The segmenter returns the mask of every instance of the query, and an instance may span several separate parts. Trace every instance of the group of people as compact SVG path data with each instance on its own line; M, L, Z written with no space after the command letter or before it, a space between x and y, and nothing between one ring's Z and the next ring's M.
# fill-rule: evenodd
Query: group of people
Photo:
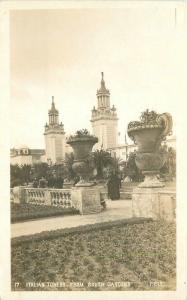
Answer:
M121 180L116 173L112 173L107 182L107 186L108 196L111 200L116 200L120 199L120 194ZM35 178L33 182L33 188L48 188L46 187L53 188L61 189L63 188L64 180L62 177L52 177L47 180L43 177L38 180ZM79 178L76 178L75 183L79 180Z
M36 177L33 182L33 188L48 188L46 187L53 188L62 189L63 187L64 179L60 177L54 177L50 178L47 180L43 177L41 177L38 181Z

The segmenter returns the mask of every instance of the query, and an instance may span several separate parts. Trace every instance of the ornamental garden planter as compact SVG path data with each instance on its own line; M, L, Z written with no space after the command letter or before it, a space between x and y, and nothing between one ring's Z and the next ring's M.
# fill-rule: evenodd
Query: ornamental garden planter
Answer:
M99 186L94 186L95 184L94 182L90 182L89 179L93 172L94 167L91 163L89 158L93 145L98 142L98 138L94 136L89 134L87 130L80 130L82 131L77 131L76 135L70 137L67 143L73 148L74 154L74 162L72 167L74 171L80 178L79 182L72 188L71 193L71 199L74 207L79 210L80 214L88 214L97 213L101 212L102 208L101 203L101 192Z
M84 131L78 131L75 136L71 136L67 142L73 149L74 153L74 162L72 167L74 171L79 177L80 179L76 186L90 186L94 184L90 181L89 183L89 178L93 171L94 167L90 162L89 160L89 156L91 153L94 144L98 142L98 138L92 135L90 135L86 130Z
M129 123L127 132L130 138L138 145L138 149L135 161L137 166L142 172L145 177L144 181L138 185L140 187L161 187L165 185L158 180L159 171L164 164L166 159L165 153L161 151L161 143L166 137L166 136L171 134L172 130L172 116L168 113L158 114L153 111L145 110L147 111L143 112L140 118L140 121L134 121Z

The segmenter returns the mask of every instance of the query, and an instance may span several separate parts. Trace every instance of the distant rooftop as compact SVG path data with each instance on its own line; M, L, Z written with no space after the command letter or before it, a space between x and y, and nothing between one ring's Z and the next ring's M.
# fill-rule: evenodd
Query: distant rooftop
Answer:
M25 146L22 147L22 146L18 148L11 148L10 150L11 154L14 154L19 151L22 150L28 149L29 155L43 155L45 154L45 150L43 149L31 149Z
M45 154L45 150L43 149L29 149L31 154Z

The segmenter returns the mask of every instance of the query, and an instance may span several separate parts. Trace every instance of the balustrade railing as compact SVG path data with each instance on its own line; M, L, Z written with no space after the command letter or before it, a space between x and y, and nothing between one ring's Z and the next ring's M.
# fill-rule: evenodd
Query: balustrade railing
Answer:
M71 190L69 189L52 189L54 190L49 190L51 201L51 205L54 206L68 207L72 207L71 196Z
M30 188L25 188L26 194L26 202L31 204L42 205L46 205L47 196L46 193L47 195L47 190L45 189L36 188L38 189Z
M73 207L71 199L71 189L58 189L38 188L32 188L20 187L24 193L24 202L26 203L38 205L44 205L62 207L64 208ZM18 190L14 191L13 187L10 191L10 199L13 203L15 201L16 193L18 193Z

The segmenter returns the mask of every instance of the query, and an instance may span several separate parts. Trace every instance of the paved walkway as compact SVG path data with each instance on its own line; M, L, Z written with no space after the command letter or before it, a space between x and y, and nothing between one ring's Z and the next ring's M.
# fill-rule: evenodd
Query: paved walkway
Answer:
M11 236L16 237L25 235L29 235L37 233L44 231L54 230L63 228L67 228L76 227L82 225L98 223L117 220L127 218L132 218L132 200L119 200L115 201L107 200L107 209L97 214L83 215L65 216L61 216L48 218L37 220L29 221L20 223L16 223L11 225Z

